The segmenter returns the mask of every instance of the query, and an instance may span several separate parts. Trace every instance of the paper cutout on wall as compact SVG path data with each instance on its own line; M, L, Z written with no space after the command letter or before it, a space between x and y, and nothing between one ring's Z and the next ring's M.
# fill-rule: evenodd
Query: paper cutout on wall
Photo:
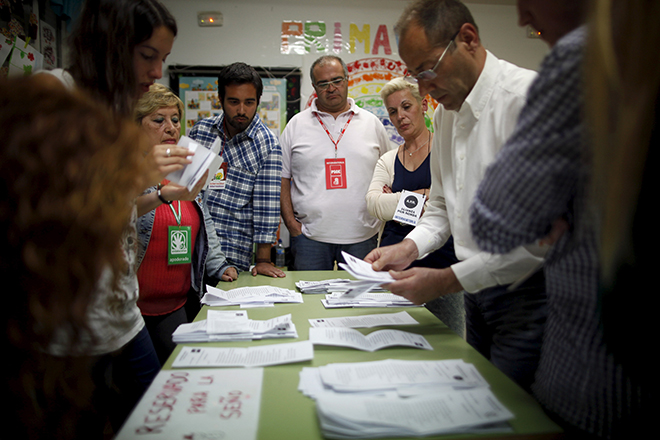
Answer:
M43 55L37 51L31 46L27 44L20 38L15 39L14 49L11 56L9 68L9 76L28 75L43 68Z
M342 23L334 22L332 26L328 26L322 21L311 21L283 20L281 30L281 53L304 55L311 52L340 54L344 51L351 53L361 53L375 55L392 55L388 26L384 24L378 25L375 35L371 38L371 24L366 24L359 25L351 22L348 27L349 31L348 39L344 41L342 31ZM328 34L328 30L333 32Z
M404 141L390 121L380 95L381 90L387 82L395 78L404 76L406 72L405 64L401 61L384 58L365 58L347 64L349 74L348 93L360 108L368 110L379 118L385 127L390 139L394 144L401 145ZM427 96L429 105L425 117L425 123L432 132L432 119L434 111L438 104L433 98ZM314 92L306 103L305 109L309 107L317 96Z
M44 68L48 70L54 69L57 65L56 44L56 29L43 21L41 23L41 52L44 57Z
M13 43L12 40L6 37L2 36L0 36L0 65L4 64L5 61L9 55L13 47Z

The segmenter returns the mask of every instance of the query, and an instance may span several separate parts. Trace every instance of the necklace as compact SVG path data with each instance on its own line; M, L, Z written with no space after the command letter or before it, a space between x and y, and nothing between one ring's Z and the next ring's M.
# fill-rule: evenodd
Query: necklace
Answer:
M428 131L429 135L429 137L427 141L412 152L409 153L409 156L412 157L412 154L420 149L424 146L428 144L430 144L429 143L431 139L431 133L432 132ZM404 151L402 154L403 163L402 164L404 167L405 169L405 157L406 145L404 142Z
M416 152L427 144L428 144L431 138L431 132L429 131L428 130L429 136L427 140L427 141L418 147L413 151L408 151L410 158ZM404 150L406 150L406 144L404 144Z

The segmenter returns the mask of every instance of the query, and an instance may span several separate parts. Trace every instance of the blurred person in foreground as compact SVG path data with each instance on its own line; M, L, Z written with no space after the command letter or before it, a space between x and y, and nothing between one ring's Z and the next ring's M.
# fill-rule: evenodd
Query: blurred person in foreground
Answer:
M428 107L427 100L420 95L418 85L409 82L402 78L396 78L385 84L380 93L391 122L405 142L396 149L386 152L378 161L366 196L367 208L372 215L383 222L378 246L386 246L399 243L415 228L411 225L397 222L393 218L403 190L413 191L428 197L431 184L431 173L430 169L432 132L426 126L424 115ZM428 301L425 306L431 311L452 330L461 336L465 337L465 319L462 291ZM445 268L457 262L453 246L453 239L450 237L443 247L431 253L424 258L413 262L410 266Z
M132 119L136 102L162 74L162 66L171 51L177 31L176 20L158 0L86 0L69 39L69 67L65 70L59 68L39 75L46 80L55 78L72 90L82 90L107 107L116 118ZM93 406L95 413L85 418L90 425L96 423L100 430L104 429L108 417L114 430L118 429L160 369L160 364L137 304L139 290L136 272L137 236L136 230L137 210L135 208L121 239L126 266L113 286L103 280L96 286L99 290L94 307L88 308L88 332L82 335L78 347L79 355L95 357L94 376L96 388ZM144 189L158 182L171 172L182 168L189 163L187 149L170 145L157 145L149 150L145 161L148 165L144 175ZM68 329L62 328L48 350L53 354L62 353L69 337Z
M100 279L114 286L126 268L120 244L131 214L134 199L139 193L143 184L137 177L146 174L143 157L148 148L133 123L115 118L106 108L79 93L71 93L62 87L37 77L0 80L0 124L3 128L0 167L0 222L2 255L0 265L0 274L8 285L3 318L4 335L2 347L5 374L2 396L11 404L3 411L2 428L9 438L82 438L89 433L82 428L92 391L91 358L78 355L81 336L89 332L88 311L100 293L96 288ZM60 356L48 355L47 350L57 330L67 328L71 337L63 346Z
M172 334L180 324L191 322L200 310L200 298L204 291L205 274L214 280L234 281L238 276L236 268L229 265L220 248L213 221L199 191L207 179L202 178L197 186L190 191L185 187L166 181L150 188L138 199L138 214L147 211L139 217L137 227L139 245L137 259L137 273L140 289L138 304L160 361L163 365L177 344L172 341ZM136 104L136 119L153 144L176 145L179 139L184 108L183 103L170 89L160 84L153 84ZM175 243L176 255L171 251Z
M654 131L659 76L657 54L652 62L641 48L659 40L655 24L659 15L658 6L648 8L652 2L610 2L594 3L599 13L588 38L585 22L587 1L561 0L549 1L518 0L520 24L533 26L552 49L541 65L538 80L531 86L527 101L515 131L489 169L475 197L470 215L473 234L481 248L495 252L506 252L512 247L542 238L553 245L545 263L549 313L533 394L563 428L570 439L609 438L644 438L650 431L650 375L636 377L648 361L639 357L649 347L638 339L650 330L651 315L623 294L649 287L638 283L650 274L654 234L648 222L651 188L641 184L653 180L650 168L643 169L650 140L658 136ZM648 42L643 23L654 29ZM633 234L632 225L643 227L640 235ZM585 112L597 123L586 125ZM604 189L606 199L592 197ZM601 225L608 235L599 239Z

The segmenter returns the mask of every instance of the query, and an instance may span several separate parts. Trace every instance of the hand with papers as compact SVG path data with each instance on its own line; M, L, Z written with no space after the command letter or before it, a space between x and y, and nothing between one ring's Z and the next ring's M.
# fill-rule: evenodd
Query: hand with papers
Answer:
M186 136L182 136L179 141L177 149L182 148L188 150L188 162L184 167L170 173L165 177L169 180L187 188L191 192L199 182L203 182L202 186L207 182L209 174L209 169L215 157L211 150L205 148L196 142ZM172 155L174 147L167 149Z
M152 147L145 159L147 163L147 168L153 171L148 186L152 186L163 180L166 176L173 172L179 171L192 162L188 157L192 155L187 148L169 144L159 144Z
M453 293L460 292L463 288L450 266L443 269L435 269L415 267L404 271L419 255L416 245L411 239L405 239L396 245L382 247L375 249L365 257L365 262L371 265L374 271L389 270L392 282L383 286L393 293L404 297L415 304L423 304L442 296Z

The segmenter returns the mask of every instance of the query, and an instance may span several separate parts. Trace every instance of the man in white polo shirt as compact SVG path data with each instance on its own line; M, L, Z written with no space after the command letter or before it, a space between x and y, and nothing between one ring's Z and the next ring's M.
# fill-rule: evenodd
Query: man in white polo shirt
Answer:
M342 59L335 56L323 56L315 61L310 70L312 84L318 96L309 108L293 117L288 123L280 139L283 156L281 203L282 216L291 236L291 245L295 270L331 270L336 262L343 262L341 250L362 258L375 248L380 222L368 213L365 198L375 165L380 156L391 148L385 129L377 117L365 110L359 108L348 95L348 70Z

